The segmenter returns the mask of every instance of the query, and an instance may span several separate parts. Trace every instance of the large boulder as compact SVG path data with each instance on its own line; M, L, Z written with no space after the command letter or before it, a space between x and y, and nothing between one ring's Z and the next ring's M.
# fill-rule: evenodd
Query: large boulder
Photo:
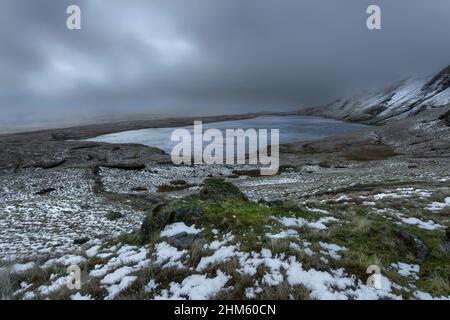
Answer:
M196 243L202 246L208 242L206 240L203 234L189 234L185 232L182 233L178 234L171 237L168 237L164 239L168 244L181 250L189 249L190 248Z
M210 204L214 205L223 201L248 201L247 197L234 185L221 179L208 179L204 184L200 192L196 195L188 196L182 199L165 202L158 205L145 217L141 227L141 231L144 241L149 240L153 233L159 232L167 225L178 222L183 222L187 225L191 225L201 221L204 212L204 208Z
M150 239L152 234L161 230L167 225L178 222L183 222L187 225L195 224L202 215L202 209L198 207L192 206L192 201L182 201L171 203L163 203L156 206L151 213L146 216L141 226L141 232L145 242Z
M247 201L247 197L243 194L237 186L222 179L209 179L205 181L205 182L201 190L198 195L199 199L204 200L220 200L229 199Z
M430 252L428 248L424 243L423 241L419 239L419 237L414 234L411 233L403 230L398 230L397 233L398 236L403 239L407 242L415 245L416 249L416 256L420 261L424 261L426 257L430 254Z

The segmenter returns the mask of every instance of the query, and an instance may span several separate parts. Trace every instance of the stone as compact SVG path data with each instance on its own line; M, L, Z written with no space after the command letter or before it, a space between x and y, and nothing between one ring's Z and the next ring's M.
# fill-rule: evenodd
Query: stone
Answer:
M123 217L123 214L119 212L113 211L111 212L109 212L106 217L108 217L106 218L112 221L119 219Z
M240 191L240 189L233 184L222 179L209 179L205 181L204 185L200 191L198 197L203 200L214 200L225 199L227 198L237 200L248 201L247 197Z
M411 233L402 230L398 230L400 231L397 231L398 236L404 239L415 243L416 247L416 256L420 261L424 261L425 259L429 254L429 250L427 246L415 235Z
M206 243L206 240L204 236L200 234L189 234L185 232L184 232L174 236L166 238L163 240L165 241L172 246L175 247L180 250L190 249L195 242L199 243L202 245Z

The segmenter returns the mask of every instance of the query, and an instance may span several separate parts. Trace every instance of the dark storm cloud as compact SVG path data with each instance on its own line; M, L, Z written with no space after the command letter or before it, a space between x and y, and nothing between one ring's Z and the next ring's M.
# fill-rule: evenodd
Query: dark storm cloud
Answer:
M153 114L175 114L226 113L262 110L283 110L324 103L363 88L386 85L409 75L424 75L435 72L450 62L450 43L448 39L450 28L450 3L446 0L372 0L214 0L152 0L148 1L102 0L69 1L53 0L3 0L0 12L0 123L31 123L49 119L85 119L91 115L148 113ZM68 31L65 26L65 9L70 4L79 4L82 10L82 31ZM379 4L382 9L382 31L370 31L365 27L366 9L369 4Z

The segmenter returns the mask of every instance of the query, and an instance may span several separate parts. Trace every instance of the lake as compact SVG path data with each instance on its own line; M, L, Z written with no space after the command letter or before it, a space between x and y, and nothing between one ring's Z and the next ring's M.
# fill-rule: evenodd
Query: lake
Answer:
M218 122L203 124L203 130L214 128L218 129L224 132L227 129L279 129L280 137L280 144L292 143L293 142L319 140L331 136L352 132L364 129L368 127L367 125L345 122L327 118L306 116L260 116L252 119L249 119ZM131 143L144 145L158 148L169 153L178 142L171 142L171 135L174 130L179 128L153 128L120 132L111 134L103 135L85 140L85 141L102 142L118 144ZM189 130L193 135L193 124L192 126L182 127Z

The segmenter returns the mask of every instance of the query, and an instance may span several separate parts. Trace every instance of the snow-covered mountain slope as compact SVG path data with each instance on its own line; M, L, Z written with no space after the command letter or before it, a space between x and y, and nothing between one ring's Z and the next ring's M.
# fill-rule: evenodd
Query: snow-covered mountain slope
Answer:
M344 120L349 121L383 124L395 121L415 115L425 110L444 106L450 103L450 66L449 66L434 76L421 78L410 78L402 81L392 86L379 91L365 93L348 99L340 99L324 106L311 108L301 111L302 114L315 115L321 115Z

